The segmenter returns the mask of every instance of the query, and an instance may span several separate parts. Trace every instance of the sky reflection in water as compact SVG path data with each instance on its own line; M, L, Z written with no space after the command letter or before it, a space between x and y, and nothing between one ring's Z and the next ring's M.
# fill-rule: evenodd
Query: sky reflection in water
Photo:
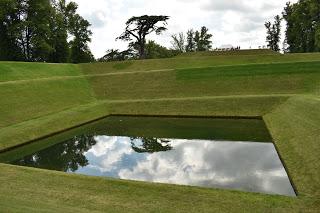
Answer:
M93 136L96 143L87 151L84 154L88 161L87 165L79 168L72 172L89 175L98 176L105 176L123 179L136 180L154 182L220 188L238 189L240 190L294 196L295 195L285 170L272 143L238 142L226 142L199 140L169 139L164 140L156 139L155 143L162 144L166 151L153 152L149 150L138 152L132 148L139 148L143 143L142 138L137 138L110 136Z

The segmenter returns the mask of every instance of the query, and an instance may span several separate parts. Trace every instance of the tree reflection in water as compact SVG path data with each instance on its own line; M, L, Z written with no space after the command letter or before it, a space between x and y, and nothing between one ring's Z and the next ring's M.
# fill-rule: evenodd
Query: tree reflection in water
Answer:
M14 163L23 166L29 166L67 172L68 171L73 171L71 172L78 171L79 167L83 167L88 165L88 161L84 154L86 152L92 148L96 143L94 136L88 135L83 135L81 136L77 136L70 140L53 146L47 149L38 152L30 156L27 156Z
M80 136L77 136L67 141L37 152L31 155L25 157L12 163L17 165L33 167L42 168L59 171L70 172L74 172L81 168L89 165L88 159L86 158L85 153L89 151L96 143L95 136L89 135L84 135ZM135 152L140 153L151 153L167 151L171 150L172 146L169 144L169 140L154 138L132 137L130 139L132 148Z
M131 145L133 150L138 153L151 153L167 151L172 150L172 146L168 143L171 142L168 140L155 138L151 138L135 137L136 138L131 138Z

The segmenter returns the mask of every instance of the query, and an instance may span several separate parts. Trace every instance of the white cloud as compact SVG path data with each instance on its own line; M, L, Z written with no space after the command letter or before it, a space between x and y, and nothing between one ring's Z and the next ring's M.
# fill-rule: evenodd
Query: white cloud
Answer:
M122 159L123 155L128 155L132 154L133 150L131 149L130 142L130 138L122 137L99 136L97 136L94 138L97 142L89 151L85 153L85 155L90 156L94 156L95 161L94 162L94 168L96 168L102 172L111 171L116 164Z
M111 48L126 49L127 43L120 41L115 41L116 37L120 35L124 29L126 20L133 16L138 16L146 14L151 15L168 15L171 17L168 23L168 31L161 36L151 36L150 38L165 46L170 47L170 35L181 31L185 32L190 28L198 29L202 26L207 26L214 35L213 42L215 47L227 44L239 45L244 48L255 47L265 44L265 33L264 22L271 19L276 15L281 13L285 5L288 0L269 0L267 3L263 0L230 0L226 1L220 0L201 0L195 1L187 0L137 0L133 1L129 0L73 0L79 4L79 13L87 19L92 22L93 37L90 46L95 56L99 57L103 56L106 50Z
M254 10L253 6L252 1L240 0L234 0L220 1L216 0L214 1L210 1L202 7L206 10L213 11L233 11L246 12L250 12Z

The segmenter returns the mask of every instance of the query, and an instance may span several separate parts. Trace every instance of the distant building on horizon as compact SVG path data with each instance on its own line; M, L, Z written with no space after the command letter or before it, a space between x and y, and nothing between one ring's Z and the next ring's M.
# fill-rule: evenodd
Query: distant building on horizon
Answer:
M223 44L225 45L221 45L221 46L217 48L220 49L230 49L235 48L233 45L229 44Z
M236 47L230 44L224 44L226 45L222 45L214 50L215 51L234 51L239 50L242 48L239 46Z

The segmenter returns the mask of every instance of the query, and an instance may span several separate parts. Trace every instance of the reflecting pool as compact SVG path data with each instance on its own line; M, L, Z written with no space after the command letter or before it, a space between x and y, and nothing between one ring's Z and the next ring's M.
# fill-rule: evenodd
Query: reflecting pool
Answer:
M215 128L219 119L193 119L155 118L155 122L161 120L162 131L158 124L152 124L152 118L112 117L87 127L82 134L78 133L64 140L53 139L59 142L23 156L9 162L13 164L88 175L110 177L122 179L195 186L231 189L272 194L296 196L283 165L262 121L252 120L235 121L232 125L232 120L220 119L220 124L225 125L224 133L214 134L215 130L223 127ZM202 123L206 125L206 134L200 132ZM199 124L194 129L199 132L192 132L192 124ZM140 121L133 128L129 127L136 121ZM233 133L243 140L236 140L232 134ZM250 139L250 122L253 131ZM255 134L264 132L262 130L266 131L261 136ZM181 136L188 131L187 137ZM254 139L255 138L261 139L261 142Z

